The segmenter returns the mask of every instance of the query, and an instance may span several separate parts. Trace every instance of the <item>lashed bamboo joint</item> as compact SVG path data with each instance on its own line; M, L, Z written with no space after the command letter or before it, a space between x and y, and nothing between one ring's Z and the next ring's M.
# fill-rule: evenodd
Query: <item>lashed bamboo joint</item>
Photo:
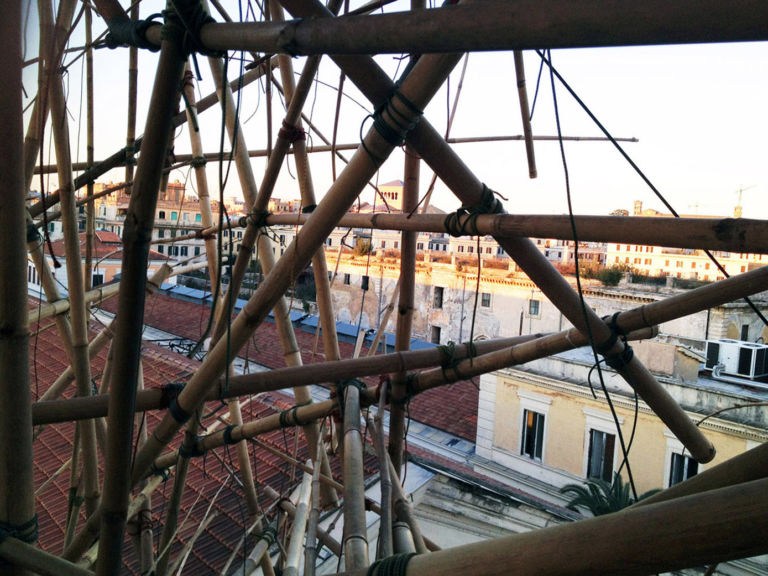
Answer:
M218 0L210 2L226 22L215 22L203 0L176 0L164 20L142 19L136 2L128 15L117 0L94 0L97 13L107 24L106 46L129 50L126 139L96 160L94 102L96 76L91 6L84 6L85 49L68 48L68 39L80 31L76 0L40 1L38 70L37 91L25 138L22 103L22 2L13 0L0 18L0 135L0 231L0 426L0 564L12 574L119 574L133 561L142 573L181 574L190 561L213 572L315 575L326 547L348 574L439 574L458 571L477 576L515 572L645 574L700 566L767 552L766 449L757 447L616 514L443 550L430 541L429 523L421 523L404 487L407 408L428 391L584 346L592 346L641 398L643 413L653 412L697 461L712 461L716 448L632 352L630 342L656 337L659 325L761 292L768 284L768 267L754 267L737 276L600 318L531 241L530 237L768 254L766 221L742 218L648 218L506 214L502 202L465 163L451 144L520 140L525 146L528 175L538 176L533 142L564 141L570 137L534 135L521 50L536 47L586 47L768 40L768 7L758 0L602 3L469 1L429 9L417 0L405 12L378 11L388 2L372 2L337 18L342 1L290 0L269 3L255 22L233 22ZM417 257L419 232L463 237L490 235L573 327L553 333L481 340L410 351L420 309L417 274L431 267ZM430 122L428 106L466 51L512 50L523 135L449 138L458 92L444 137ZM396 288L378 281L380 324L369 350L339 341L335 297L325 249L336 227L400 231ZM207 350L199 364L143 341L146 301L169 277L203 268L211 282L210 324L192 351ZM332 139L323 135L309 110L323 57L340 69L339 104L348 79L369 102L372 111L355 144L337 143L338 116ZM94 246L97 206L125 188L129 193L120 214L121 280L96 288ZM400 146L404 154L402 213L353 213L349 211ZM194 171L200 214L192 232L181 199L171 239L152 236L172 171L182 165ZM65 88L71 53L85 53L87 160L78 163ZM316 294L316 347L311 357L297 339L288 293L310 265ZM38 393L29 372L45 362L30 354L30 323L42 334L52 326L66 368ZM463 204L455 214L427 214L419 200L421 160L445 185ZM239 100L263 79L266 104L256 112L268 139L249 151ZM137 137L136 122L144 95L139 88L138 49L160 51L143 134ZM293 157L301 213L270 214L270 201ZM38 228L48 236L59 221L63 230L67 291L63 298ZM206 537L235 523L243 528L228 545L228 563L207 565ZM195 241L199 251L148 276L150 245L167 255L183 241ZM197 100L195 82L186 59L193 53L208 55L215 91ZM224 212L225 170L231 160L245 204L242 218ZM316 191L312 153L331 152L334 182L320 196ZM49 451L51 430L65 440L53 471L35 463L37 446ZM247 374L251 346L277 353L279 367ZM396 82L369 54L412 54ZM117 295L116 317L95 333L89 309ZM55 174L56 190L25 205L36 174ZM236 51L253 60L234 81L222 56ZM93 194L95 179L124 166L125 181ZM46 301L29 308L24 268L43 290ZM294 226L293 241L275 248L269 238L274 226ZM62 511L35 497L54 488L67 492ZM394 351L380 354L378 348L395 310ZM189 148L173 158L174 139L187 140L173 130L187 123ZM217 107L221 133L210 134L202 113ZM237 232L237 257L227 265L220 255ZM257 340L270 313L275 323L273 342ZM157 488L173 475L173 493L158 506ZM247 288L255 258L263 275L255 289ZM86 244L79 243L79 207L84 207ZM297 81L291 56L308 55ZM379 537L375 542L366 512L376 512ZM332 396L311 397L316 385L330 385ZM238 515L216 501L219 496L239 503ZM371 477L380 481L379 504L368 490ZM243 355L247 373L235 373L237 355ZM285 99L280 118L273 118L280 95ZM49 530L63 533L52 550ZM196 508L198 497L209 503L205 513ZM476 294L484 273L479 257ZM210 419L225 403L229 414ZM347 164L337 175L336 157ZM214 185L212 165L222 172ZM186 111L176 108L183 93Z

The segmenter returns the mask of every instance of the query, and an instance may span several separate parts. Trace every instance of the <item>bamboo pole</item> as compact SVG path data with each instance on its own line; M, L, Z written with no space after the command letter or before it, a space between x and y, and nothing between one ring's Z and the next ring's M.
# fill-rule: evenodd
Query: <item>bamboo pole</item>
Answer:
M312 257L311 264L313 268L324 350L327 360L339 360L340 356L334 316L326 258L323 243ZM289 106L284 123L294 127L295 132L303 132L300 113L312 86L315 74L319 65L319 57L308 59L297 87L294 82L291 58L281 54L278 58L283 86L284 95ZM297 138L291 143L295 159L303 207L309 207L317 205L308 156L305 138ZM271 5L273 20L278 22L284 19L283 8L274 1ZM335 14L341 4L340 0L334 0L328 8ZM277 156L275 151L270 158L270 166L272 158ZM278 143L282 140L289 140L286 138L278 138ZM324 500L329 497L326 493ZM270 186L274 188L274 181Z
M766 39L768 33L762 23L768 19L765 5L755 1L741 2L738 10L728 9L713 0L681 2L673 9L658 0L638 6L630 2L591 5L575 10L567 0L551 0L547 2L530 2L513 10L502 0L486 0L477 6L447 5L439 9L406 11L379 15L350 15L336 22L294 21L283 24L261 22L256 23L209 24L202 27L200 37L204 48L216 50L234 50L301 55L324 53L339 54L424 53L525 49L549 46L556 48L596 47L714 42L757 41ZM146 39L159 46L161 35L160 25L150 25Z
M72 184L71 160L66 100L61 72L57 72L49 81L49 97L54 145L57 159L63 231L66 255L66 263L72 334L72 364L74 369L78 396L89 396L91 392L91 375L88 348L87 313L84 298L84 284L77 217ZM93 421L84 421L78 424L81 429L81 448L83 452L84 479L86 512L91 515L99 504L99 476L95 430ZM60 6L61 12L74 12L75 1L69 0Z
M188 128L193 157L198 159L202 157L202 141L197 120L198 112L194 87L194 78L188 67L184 77L183 89L185 97ZM200 202L201 224L204 229L214 225L213 214L211 206L206 170L204 164L199 162L194 166L194 170L197 186L197 195ZM209 277L213 280L217 278L218 270L218 261L216 243L214 236L204 236Z
M109 443L104 466L109 473L105 476L99 556L97 575L111 574L119 570L126 511L131 483L130 472L138 363L140 352L146 276L150 231L153 227L155 207L167 142L171 133L171 115L183 72L184 57L175 38L163 42L145 130L145 140L140 161L138 165L123 235L122 288L120 292L118 307L119 329L116 334L113 345L120 352L114 364L114 371L121 375L120 385L111 387L109 407Z
M320 513L320 490L321 484L320 479L321 461L318 457L313 463L312 476L312 490L311 507L307 523L307 530L305 552L304 574L307 576L314 576L317 556L317 536ZM322 437L319 437L316 452L321 455L323 448Z
M395 337L395 351L404 351L410 349L415 292L416 264L416 242L418 233L414 231L402 231L401 236L400 281L400 292L398 300L398 312ZM390 409L389 434L389 454L397 474L399 477L404 458L405 418L404 404L406 393L405 373L396 373L392 381L392 395L393 401ZM403 214L409 214L416 209L418 203L420 159L410 146L406 146L405 155L403 199Z
M54 555L39 549L14 537L8 537L0 543L0 558L9 563L5 568L9 570L8 574L34 574L44 576L93 576L93 572L75 565Z
M363 464L363 440L360 425L360 391L356 386L349 385L337 392L343 399L343 419L344 429L343 444L344 450L343 467L344 489L344 536L343 541L345 565L348 570L367 566L369 562L365 508L365 494Z
M372 343L368 351L367 356L375 355L377 349L383 334L384 334L392 312L394 311L395 306L400 290L401 276L399 276L393 290L392 297L377 328L376 334ZM385 342L385 354L386 352L386 340ZM383 286L379 289L383 291Z
M768 529L768 500L764 496L768 486L768 480L763 479L655 504L634 508L603 516L467 545L413 557L407 566L406 575L421 574L469 573L479 576L500 576L512 573L529 573L534 566L536 574L549 575L613 574L620 575L651 574L671 571L768 553L768 543L764 536ZM350 573L356 576L366 573L360 570Z
M740 218L684 218L600 216L576 216L575 220L579 241L625 243L676 248L701 248L748 253L768 253L768 232L764 220ZM574 240L569 215L545 215L487 214L476 217L465 235L490 234L497 238L528 237ZM378 230L405 230L441 233L449 233L445 223L445 215L431 214L415 214L409 217L398 214L375 213L371 214L347 214L339 222L339 226L355 228L372 228ZM267 225L305 224L309 215L285 214L272 214L267 219ZM464 223L467 217L462 217L459 223Z
M23 145L21 32L22 28L22 2L15 1L6 3L0 25L0 77L4 78L0 90L0 155L7 164L0 172L0 227L7 236L0 247L0 303L0 372L4 377L0 385L0 454L0 521L8 531L16 530L25 543L10 537L0 544L0 556L8 559L14 549L23 551L14 555L13 562L26 564L34 553L33 543L37 541L37 522L35 510L31 406L31 393L29 383L29 333L26 291L19 288L24 286L27 261L24 240L26 236L25 223ZM10 575L26 575L32 572L18 566L10 567Z
M391 513L392 491L391 480L387 463L388 459L383 431L382 418L385 409L386 389L386 382L383 382L379 399L379 409L374 417L369 415L368 420L369 429L375 429L374 441L379 465L381 495L380 499L381 507L379 534L377 550L377 559L393 555L392 526L392 517Z
M339 379L376 375L391 369L408 370L438 365L445 360L443 354L438 348L397 353L364 358L284 368L231 377L228 392L221 387L206 394L206 401L292 387L297 383L302 384L333 382ZM105 416L108 398L102 395L84 399L71 399L59 401L40 401L33 405L33 423L37 425ZM137 411L166 408L162 398L162 389L149 389L137 395ZM475 342L477 354L506 347L518 342L525 342L539 336L535 335ZM469 357L466 345L456 345L453 358L458 360Z
M135 160L134 156L135 152L136 130L137 97L138 87L138 48L134 46L129 46L128 75L128 83L127 92L128 100L127 113L125 169L125 182L133 181ZM138 21L140 14L140 3L132 3L130 10L130 17L131 21ZM127 188L127 193L131 194L131 188ZM88 170L93 169L90 164Z
M93 70L92 23L92 16L91 5L86 5L85 10L86 40L87 49L86 54L86 101L87 161L90 169L94 161L94 115ZM93 239L95 231L95 206L92 200L94 189L93 183L88 183L86 196L89 201L86 206L86 242L84 268L84 289L88 292L92 287L92 276L91 272L93 257Z
M416 551L414 542L408 525L404 522L395 522L393 525L394 552L398 554L407 553L415 553Z
M514 60L520 108L525 141L526 153L529 170L529 177L532 179L537 177L537 171L534 152L530 114L526 85L523 54L521 50L514 50Z
M299 565L301 561L305 534L309 512L309 504L312 493L312 474L305 472L303 476L299 495L296 507L289 544L286 552L283 573L286 576L298 576L299 572Z
M502 0L487 0L475 6L446 5L439 9L406 11L388 14L349 16L337 21L323 22L301 20L284 23L242 23L205 25L201 31L201 43L211 49L306 55L322 53L335 54L426 53L526 49L542 47L563 48L766 40L768 32L760 23L768 20L768 11L760 2L742 2L738 10L728 9L713 0L702 2L682 2L673 10L658 0L639 6L628 1L610 5L596 4L577 10L568 1L530 2L513 10Z

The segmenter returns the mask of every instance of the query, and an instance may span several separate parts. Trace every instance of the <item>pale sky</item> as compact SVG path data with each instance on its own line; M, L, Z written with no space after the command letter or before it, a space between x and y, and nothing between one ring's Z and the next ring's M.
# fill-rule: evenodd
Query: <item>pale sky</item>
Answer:
M765 139L768 130L768 81L766 74L768 43L732 44L602 49L555 50L552 55L554 65L615 137L637 137L640 142L623 144L627 152L679 212L731 216L741 187L745 217L768 218L768 174ZM508 198L504 205L510 213L565 213L567 209L562 164L557 142L536 142L535 147L539 178L529 180L523 142L456 144L456 150L479 178ZM451 136L458 137L520 135L522 131L512 52L471 54ZM606 214L617 208L632 209L633 199L643 200L645 207L663 208L649 189L608 142L565 143L575 210L582 214ZM103 50L96 51L96 159L105 158L124 145L127 97L127 49ZM266 148L264 85L253 85L244 91L241 111L248 148ZM85 157L84 103L81 114L81 88L84 84L82 58L70 68L67 75L73 156ZM360 126L371 106L347 81L344 90L367 109L346 98L343 103L338 143L359 143ZM599 136L598 130L559 84L557 89L563 135ZM533 120L534 135L556 135L551 84L545 67ZM332 132L336 92L320 84L308 100L307 111L328 137ZM136 132L142 134L157 55L143 51L140 60L139 118ZM206 152L218 151L221 114L213 108L200 118ZM329 153L311 156L316 193L321 196L332 183ZM445 130L447 92L443 86L426 111L426 117L441 132ZM378 172L379 184L402 178L402 153L397 150ZM274 195L283 198L299 197L298 185L284 167ZM532 102L540 62L535 53L526 51L525 60L529 97ZM36 16L32 5L27 34L26 58L37 54ZM458 207L458 202L439 182L433 202L447 211ZM319 79L337 86L340 72L330 61L324 60ZM198 94L207 96L213 86L206 58L198 58L203 78ZM176 149L180 154L190 151L185 126L177 131ZM376 57L391 76L399 65L393 54ZM34 65L25 70L25 86L30 96L35 92ZM218 191L217 165L210 163L208 173L212 194ZM274 125L278 127L284 110L277 96L273 103ZM158 11L162 3L145 1L142 15ZM452 74L450 99L452 103L462 64ZM265 163L256 158L253 164L258 183ZM432 173L425 165L421 170L424 191ZM111 172L101 180L122 180L123 170ZM82 46L82 25L71 41L73 46ZM236 194L234 172L224 193ZM170 176L183 180L189 176L186 168ZM95 36L105 28L102 20L95 19ZM237 75L238 62L230 62L230 79ZM294 59L295 71L300 72L304 59ZM237 16L237 4L228 1L233 16ZM84 117L78 146L78 121ZM372 202L370 189L362 198ZM55 186L55 176L45 186Z

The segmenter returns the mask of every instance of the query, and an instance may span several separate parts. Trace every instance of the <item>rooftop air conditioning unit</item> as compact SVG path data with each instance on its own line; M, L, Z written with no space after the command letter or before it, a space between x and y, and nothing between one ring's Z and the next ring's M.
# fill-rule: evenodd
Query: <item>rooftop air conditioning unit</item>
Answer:
M719 364L723 366L722 373L753 379L768 376L768 345L752 343L729 339L706 341L706 368L711 370Z

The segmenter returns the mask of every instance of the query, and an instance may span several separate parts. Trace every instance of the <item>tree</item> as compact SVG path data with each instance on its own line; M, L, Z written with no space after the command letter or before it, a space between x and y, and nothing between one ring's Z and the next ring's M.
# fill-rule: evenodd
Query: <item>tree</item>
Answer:
M578 511L579 507L588 509L595 516L613 513L629 506L635 502L630 492L630 485L624 481L618 472L614 472L613 482L610 484L604 480L595 478L587 480L584 485L574 484L569 484L560 489L560 494L570 494L574 496L566 506L569 510ZM660 491L658 488L639 495L638 500L642 500Z

